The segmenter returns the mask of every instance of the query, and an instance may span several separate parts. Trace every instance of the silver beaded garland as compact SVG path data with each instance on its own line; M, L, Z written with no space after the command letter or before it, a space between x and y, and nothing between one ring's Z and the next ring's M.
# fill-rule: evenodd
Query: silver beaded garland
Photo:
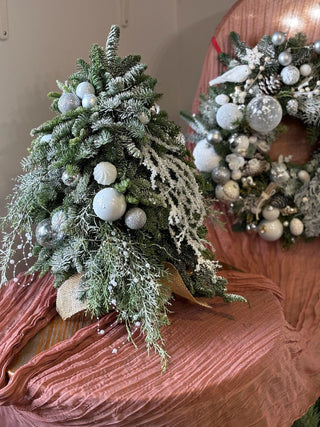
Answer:
M286 38L286 34L280 31L276 31L272 36L271 38L272 42L275 46L279 46L283 44L285 42Z

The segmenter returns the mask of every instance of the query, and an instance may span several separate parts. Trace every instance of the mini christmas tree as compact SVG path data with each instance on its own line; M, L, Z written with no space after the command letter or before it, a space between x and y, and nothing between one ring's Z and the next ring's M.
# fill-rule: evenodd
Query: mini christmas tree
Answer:
M168 324L167 309L170 293L160 282L167 273L163 261L171 262L179 272L185 284L193 295L212 297L218 295L229 301L241 298L226 293L225 280L215 273L218 265L207 248L203 223L206 215L206 209L193 166L188 162L184 139L178 128L156 104L159 96L154 90L156 80L145 74L146 66L140 63L140 57L131 55L121 59L117 54L119 27L112 26L105 50L97 45L92 45L89 64L79 58L76 72L63 84L57 82L62 93L49 93L56 116L32 131L33 139L29 156L23 160L24 175L19 177L10 203L8 216L3 221L4 226L11 226L12 231L5 234L2 255L2 282L6 281L6 269L15 251L15 236L27 236L27 243L31 243L31 236L35 235L37 242L32 250L37 259L28 272L53 273L56 288L76 273L82 273L79 298L86 301L87 310L96 317L114 309L118 312L118 319L125 322L129 331L132 324L139 322L146 337L147 347L153 346L165 360L160 331L161 326Z

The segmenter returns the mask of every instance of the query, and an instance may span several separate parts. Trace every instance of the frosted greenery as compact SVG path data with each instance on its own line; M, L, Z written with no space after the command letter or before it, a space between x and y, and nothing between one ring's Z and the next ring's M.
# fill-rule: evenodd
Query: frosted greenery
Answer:
M167 274L161 262L168 261L175 265L192 294L210 297L218 295L228 301L242 299L238 296L226 294L225 279L216 274L218 263L213 258L205 239L206 230L203 224L207 213L200 187L202 181L187 159L188 153L178 126L169 120L165 111L159 111L156 102L161 96L154 91L156 80L145 74L146 66L140 63L140 57L132 54L121 59L117 54L119 27L112 26L105 49L97 45L92 45L89 63L79 58L76 72L63 83L57 82L60 91L74 93L79 83L90 82L94 87L98 102L90 108L79 107L61 114L57 105L62 92L50 92L48 96L52 99L52 109L58 114L32 131L33 138L29 156L21 162L25 173L18 178L9 206L9 213L3 221L3 228L10 226L12 231L4 237L2 253L2 283L6 281L6 268L15 250L13 242L16 234L33 233L39 222L58 213L65 218L59 230L65 237L47 247L36 244L33 252L37 258L30 271L51 272L54 277L54 285L58 287L74 273L83 273L81 284L82 298L87 299L89 313L97 317L115 308L120 320L125 322L129 333L132 324L140 322L148 348L153 347L160 353L164 366L166 358L160 331L162 326L168 324L169 291L159 282ZM93 177L94 166L103 161L108 161L117 167L117 179L111 186L125 196L128 208L138 206L146 212L147 222L141 230L129 230L123 218L113 222L105 222L96 216L92 207L93 198L102 187ZM64 171L80 176L75 186L66 186L61 178Z

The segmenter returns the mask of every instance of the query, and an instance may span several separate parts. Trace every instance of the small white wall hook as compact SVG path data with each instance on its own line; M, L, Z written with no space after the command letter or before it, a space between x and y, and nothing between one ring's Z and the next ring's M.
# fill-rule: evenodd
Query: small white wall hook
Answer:
M7 0L0 0L0 39L2 40L6 40L8 37L8 21L7 4Z
M124 28L128 26L129 22L129 0L120 0L120 26Z

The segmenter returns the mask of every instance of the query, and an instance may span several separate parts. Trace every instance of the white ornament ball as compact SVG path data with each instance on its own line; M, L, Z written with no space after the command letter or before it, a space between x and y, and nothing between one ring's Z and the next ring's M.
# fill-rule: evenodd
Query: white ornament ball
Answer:
M53 134L45 134L47 135L43 135L41 138L41 142L48 143L46 142L50 142L52 135Z
M136 207L135 208L129 209L126 214L125 217L125 223L129 229L137 230L143 228L146 223L147 219L146 213L143 209Z
M298 177L301 182L304 183L308 183L310 180L310 176L308 172L304 170L300 170L298 173Z
M240 179L242 176L242 174L240 170L234 170L233 172L232 170L231 176L232 180L236 180L234 181L240 180Z
M83 97L82 102L82 106L87 109L89 109L93 107L97 102L97 97L93 94L85 94Z
M263 215L264 219L271 221L274 220L278 218L280 214L280 210L277 208L270 205L264 208L262 212L262 217Z
M195 160L195 164L199 171L207 172L211 172L215 167L219 165L221 158L216 152L211 144L208 143L206 139L205 139L198 142L193 152L193 155Z
M300 76L300 72L298 68L292 65L290 65L282 69L281 74L282 81L287 85L292 85L296 84L299 80Z
M231 203L236 201L239 197L240 193L240 189L238 183L232 180L227 181L223 186L220 185L216 186L215 193L217 199L227 203Z
M228 95L222 94L220 94L215 97L215 101L217 104L222 106L223 105L228 103L230 99Z
M65 113L71 110L73 110L80 106L80 99L75 94L71 93L63 93L59 99L58 103L58 107L61 113Z
M265 240L270 242L278 240L282 236L283 232L283 226L281 222L277 219L271 221L264 219L259 224L257 228L260 237Z
M272 43L276 46L282 45L285 42L286 38L286 34L280 31L274 32L271 38L272 39Z
M94 178L99 184L104 185L110 185L116 180L117 176L117 170L115 166L112 163L108 162L99 162L95 167L93 172Z
M239 110L238 106L232 103L228 103L223 105L218 109L216 116L216 120L219 126L224 129L228 130L232 130L238 127L239 126L235 123L237 122L241 120L242 120L243 116L242 112Z
M281 65L286 66L290 65L292 61L292 57L291 53L287 51L282 51L278 57L278 60Z
M297 218L293 218L290 222L289 228L292 235L297 236L301 235L302 234L304 230L304 226L303 222L299 219Z
M93 203L93 209L96 215L101 219L107 221L115 221L122 217L126 210L126 201L124 195L119 192L113 188L104 188L97 193L94 198Z
M274 98L270 96L257 96L251 100L248 105L247 108L246 118L250 127L258 132L263 133L268 133L278 126L282 118L282 109L280 103Z
M76 95L81 99L83 99L84 96L88 94L95 94L95 90L92 84L88 82L83 82L79 84L78 85L76 89Z
M301 75L305 77L309 76L310 75L312 71L312 67L308 64L303 64L301 65L299 70Z

